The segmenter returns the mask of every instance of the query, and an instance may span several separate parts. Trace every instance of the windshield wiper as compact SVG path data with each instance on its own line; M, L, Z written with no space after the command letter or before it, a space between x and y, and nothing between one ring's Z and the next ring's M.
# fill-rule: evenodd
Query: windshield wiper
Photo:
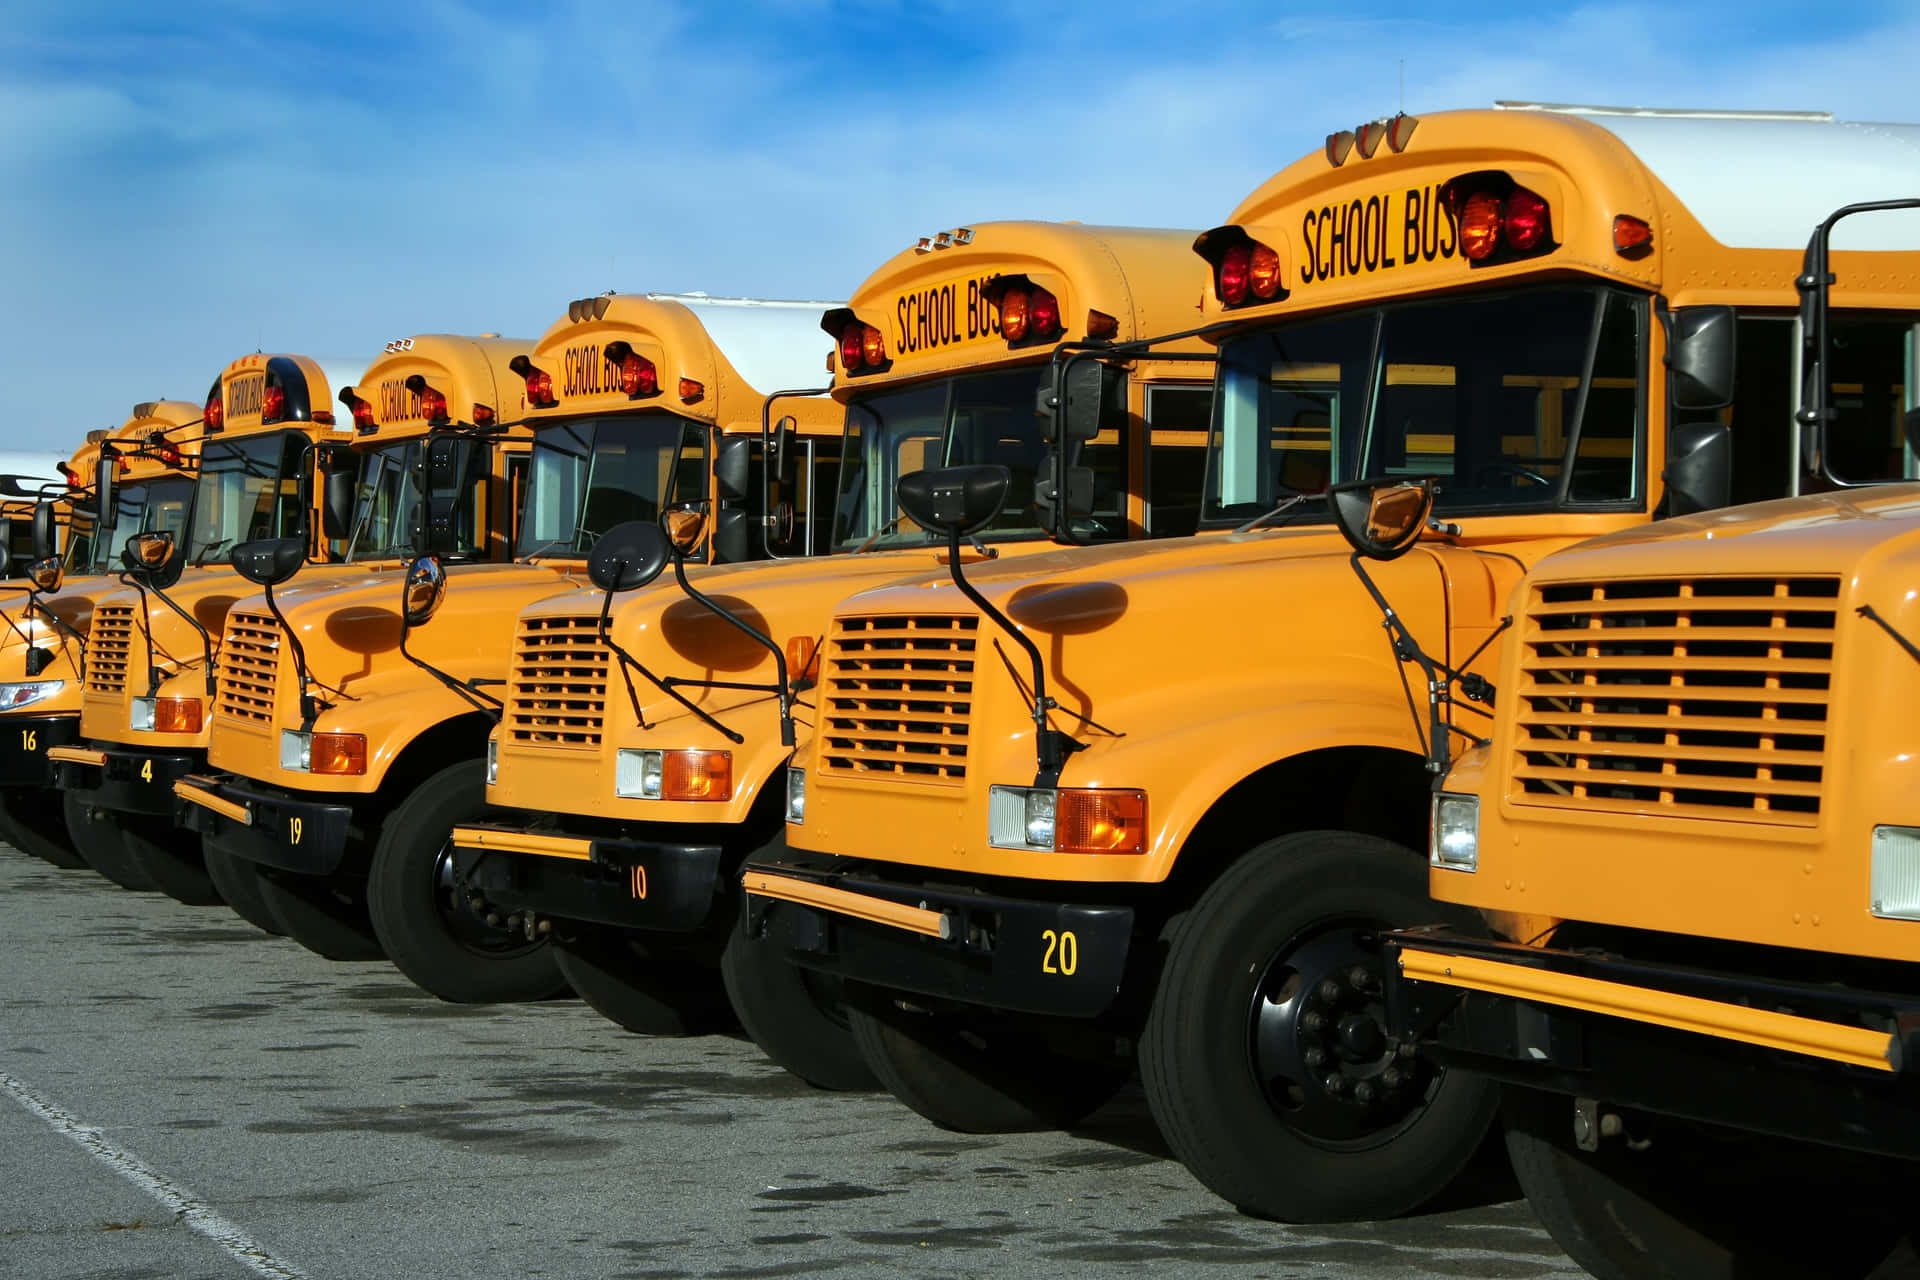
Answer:
M550 540L531 550L521 553L518 558L522 560L530 560L541 555L564 548L577 554L577 550L571 546L573 540L568 538Z
M1277 516L1310 497L1315 495L1293 492L1273 508L1258 515L1231 531L1236 534L1252 531Z
M203 567L208 556L212 555L219 549L227 546L233 542L232 538L216 539L204 546L199 555L193 562L193 567Z

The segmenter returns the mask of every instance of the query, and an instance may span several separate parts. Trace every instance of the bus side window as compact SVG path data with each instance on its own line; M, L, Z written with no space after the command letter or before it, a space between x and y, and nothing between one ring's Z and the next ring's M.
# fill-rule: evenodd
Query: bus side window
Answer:
M1200 516L1212 398L1211 386L1153 386L1146 388L1147 459L1144 486L1146 498L1146 535L1150 537L1186 536L1196 532Z

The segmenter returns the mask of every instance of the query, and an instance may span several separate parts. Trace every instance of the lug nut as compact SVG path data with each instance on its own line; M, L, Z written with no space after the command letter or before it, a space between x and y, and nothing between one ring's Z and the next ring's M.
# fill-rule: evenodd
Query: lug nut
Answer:
M1309 1068L1317 1071L1325 1064L1327 1057L1326 1051L1317 1045L1307 1047L1302 1054L1303 1060Z
M1343 1077L1337 1074L1330 1074L1323 1079L1323 1086L1328 1093L1338 1097L1346 1092L1347 1081Z
M501 926L503 922L501 916L496 912L490 912L484 917L487 924L496 928Z
M1414 1057L1417 1051L1417 1045L1412 1041L1405 1041L1400 1043L1396 1052L1401 1059L1410 1059Z
M1306 1031L1312 1033L1319 1033L1325 1029L1327 1021L1326 1016L1317 1011L1308 1011L1301 1019L1302 1028Z
M1324 980L1318 985L1316 993L1321 1000L1328 1002L1333 1002L1338 1000L1342 994L1342 988L1336 980L1329 978Z
M1399 1087L1404 1081L1405 1077L1397 1067L1389 1066L1383 1070L1380 1076L1380 1083L1385 1087L1391 1089Z
M1348 970L1347 981L1354 988L1361 991L1372 991L1376 985L1375 976L1366 965L1355 965Z
M1362 1104L1370 1104L1375 1100L1376 1092L1374 1084L1370 1081L1362 1080L1354 1087L1354 1096L1356 1101Z

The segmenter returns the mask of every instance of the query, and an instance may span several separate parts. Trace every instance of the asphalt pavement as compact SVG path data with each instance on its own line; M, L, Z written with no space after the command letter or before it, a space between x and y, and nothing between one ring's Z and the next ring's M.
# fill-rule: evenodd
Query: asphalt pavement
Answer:
M453 1006L425 996L384 963L334 964L255 930L228 912L125 891L88 872L62 871L0 845L0 1277L140 1278L729 1277L902 1274L933 1276L1475 1277L1499 1280L1580 1274L1537 1226L1496 1159L1487 1161L1444 1208L1389 1223L1303 1228L1247 1219L1208 1193L1168 1156L1135 1090L1072 1132L980 1138L939 1131L883 1094L822 1094L770 1066L744 1038L647 1039L622 1032L574 1000L515 1006Z

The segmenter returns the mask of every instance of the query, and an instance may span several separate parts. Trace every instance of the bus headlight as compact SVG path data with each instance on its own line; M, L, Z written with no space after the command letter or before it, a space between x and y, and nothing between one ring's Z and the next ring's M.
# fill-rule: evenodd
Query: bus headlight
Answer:
M806 772L804 768L790 767L786 771L786 818L789 823L804 824L806 797Z
M1439 793L1433 798L1430 845L1430 862L1432 866L1469 872L1477 871L1479 801L1477 796L1449 793Z
M1872 915L1884 918L1920 920L1920 828L1877 825L1872 831L1871 846L1870 895Z
M57 694L64 688L64 680L0 683L0 711L11 711L44 700Z
M496 740L488 739L486 746L485 773L485 785L492 786L497 783L498 755L498 745Z
M367 762L366 737L361 734L282 730L280 740L280 765L283 770L335 776L357 776L365 774Z

